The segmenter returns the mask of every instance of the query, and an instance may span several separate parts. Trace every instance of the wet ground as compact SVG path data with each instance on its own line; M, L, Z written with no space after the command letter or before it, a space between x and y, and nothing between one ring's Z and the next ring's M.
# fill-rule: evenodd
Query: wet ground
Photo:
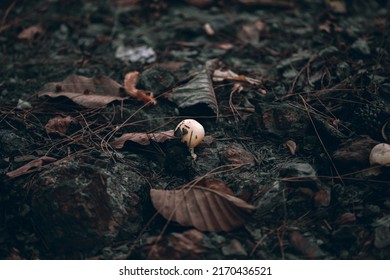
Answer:
M2 1L0 8L0 259L383 259L390 258L390 212L389 169L369 161L371 149L379 143L388 143L390 111L389 7L385 1L338 1L332 5L327 1L176 1L105 1ZM204 126L206 137L195 149L196 161L186 146L172 130L184 119L195 119Z

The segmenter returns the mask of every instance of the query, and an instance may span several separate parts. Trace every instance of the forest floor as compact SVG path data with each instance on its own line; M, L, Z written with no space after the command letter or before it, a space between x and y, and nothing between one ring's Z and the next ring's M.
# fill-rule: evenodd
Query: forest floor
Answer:
M390 172L388 167L374 164L371 151L378 143L387 143L390 135L390 86L389 5L384 1L325 1L321 0L235 1L142 1L128 0L94 1L27 1L7 0L0 3L0 259L390 259ZM183 119L194 119L203 125L207 136L195 149L195 160L175 129ZM379 156L390 157L390 151L379 151Z

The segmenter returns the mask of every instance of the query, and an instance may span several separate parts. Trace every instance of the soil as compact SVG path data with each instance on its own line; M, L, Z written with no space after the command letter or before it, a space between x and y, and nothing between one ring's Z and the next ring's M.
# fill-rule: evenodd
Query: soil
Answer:
M0 3L0 259L390 259L390 172L387 166L371 166L369 160L371 149L379 143L388 143L390 111L389 1L337 1L338 6L322 0L282 1L80 1L9 1ZM212 203L198 202L204 215L233 220L240 225L222 230L211 230L204 217L200 226L193 221L181 222L165 215L151 195L150 189L170 191L197 185L198 191L210 188L221 197L232 197L241 205L253 205L253 211L247 216ZM196 161L179 137L150 137L151 133L171 132L182 119L195 119L205 127L206 137L195 149ZM217 70L226 73L229 69L238 75L217 80ZM100 89L115 94L97 104ZM126 73L139 71L139 81L125 80ZM113 141L128 133L131 139L118 146ZM83 96L84 103L75 101L74 91Z

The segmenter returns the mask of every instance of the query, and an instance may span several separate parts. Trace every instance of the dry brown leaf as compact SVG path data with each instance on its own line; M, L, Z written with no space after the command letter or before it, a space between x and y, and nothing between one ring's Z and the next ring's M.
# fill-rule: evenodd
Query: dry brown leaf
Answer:
M345 14L347 10L346 9L346 2L345 4L344 0L325 0L325 1L327 5L334 13Z
M150 140L161 143L166 141L166 140L175 138L174 134L174 130L169 130L167 131L155 133L128 133L124 134L110 143L110 144L113 148L120 149L124 146L126 141L130 141L143 145L148 145L150 144Z
M21 31L18 35L18 39L26 40L31 41L35 38L36 35L45 33L44 32L43 28L39 23L38 25L34 25L27 28Z
M225 70L217 69L213 72L212 76L213 81L220 82L226 80L242 82L246 82L251 84L254 85L261 85L263 81L247 77L243 75L239 75L230 70Z
M135 98L139 101L143 102L147 104L151 104L155 105L157 102L153 97L153 93L149 92L139 89L135 88L139 78L139 72L137 71L132 71L134 72L130 72L125 75L124 83L124 87L127 93L131 96Z
M326 188L327 187L322 187L319 191L315 193L314 198L315 205L318 206L326 207L330 205L331 197L330 189Z
M201 232L195 229L191 229L193 230L189 230L182 233L172 233L172 235L168 237L168 239L172 244L175 250L179 252L185 253L189 253L198 254L202 253L206 250L201 245L202 242L205 237L205 235Z
M63 82L54 82L46 84L43 90L39 94L39 96L46 96L54 98L61 97L66 97L70 99L74 102L86 108L97 108L104 107L111 102L124 100L129 98L122 96L123 87L118 83L106 76L98 76L91 78L75 75L67 77Z
M245 150L241 147L236 145L231 145L223 150L221 157L223 161L229 164L234 164L251 165L255 163L255 160L252 154Z
M198 186L189 187L172 190L166 190L150 189L151 201L160 214L170 221L175 221L184 226L192 226L202 231L230 231L244 224L248 217L255 207L234 196L219 192L211 189Z
M77 120L70 116L64 117L57 116L49 120L45 127L46 132L50 134L66 134L67 131L70 125L73 124L77 123Z
M265 30L265 24L261 21L259 20L255 22L254 23L242 26L241 30L238 32L237 36L242 42L247 43L254 45L258 44L260 40L260 36L261 32Z
M222 193L228 194L234 196L234 194L233 192L222 180L209 178L205 178L198 182L199 185L216 191Z
M151 244L144 247L149 259L165 259L163 260L172 259L197 259L202 258L202 254L207 250L203 245L203 241L205 237L205 234L195 229L191 229L180 233L176 233L174 232L161 238L161 236L154 236L148 237L145 241L146 244Z
M289 150L292 155L295 155L297 148L297 147L296 143L292 140L287 140L285 143L285 145Z
M34 172L39 170L39 168L49 163L57 161L57 159L52 157L44 156L37 159L35 159L31 161L19 168L10 172L6 173L7 176L11 178L15 178L20 176Z
M292 246L293 247L298 251L303 254L306 258L311 259L317 259L323 257L324 254L317 244L311 240L310 240L304 236L304 235L297 231L293 231L290 235L290 242Z

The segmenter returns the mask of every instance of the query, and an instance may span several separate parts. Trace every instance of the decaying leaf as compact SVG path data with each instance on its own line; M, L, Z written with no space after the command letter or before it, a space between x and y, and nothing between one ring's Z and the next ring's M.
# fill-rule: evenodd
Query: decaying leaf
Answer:
M301 233L297 231L294 231L290 233L290 242L293 248L294 248L305 256L306 258L311 259L316 259L320 258L324 256L324 253L314 241L309 239L306 237Z
M11 178L15 178L20 176L34 172L39 170L39 168L49 163L51 163L57 161L57 159L52 157L44 156L39 158L38 158L31 161L19 168L10 172L6 173L7 176Z
M70 116L64 117L57 116L49 120L45 127L46 132L50 134L66 134L70 125L73 124L77 123L77 120Z
M206 33L210 36L211 36L215 35L215 31L214 30L210 24L211 23L205 23L203 27Z
M108 104L114 101L119 101L127 99L129 97L123 97L123 87L118 83L106 76L98 76L91 78L75 75L67 77L63 82L53 82L46 84L43 90L39 94L40 97L47 96L52 98L65 97L82 106L88 108L97 108L104 107Z
M288 140L284 143L285 145L289 150L292 155L295 155L297 148L297 147L296 143L292 140Z
M316 206L327 207L330 205L331 197L331 192L330 188L323 186L314 194L314 201Z
M161 143L166 141L166 140L175 138L174 134L174 130L169 130L167 131L155 133L128 133L124 134L110 143L110 144L113 148L120 149L125 145L126 141L130 141L143 145L148 145L150 144L150 140Z
M224 162L228 164L234 164L251 165L255 163L255 160L252 154L251 154L247 151L241 147L237 145L231 145L223 150L221 157Z
M204 115L218 115L218 106L210 75L213 70L214 60L213 60L206 63L206 67L191 80L187 83L177 88L173 89L173 101L178 105L179 109L185 110L188 114L194 114L193 110L199 111Z
M341 14L345 14L347 10L346 9L346 2L345 4L344 0L325 0L325 1L327 5L333 12Z
M206 252L206 247L202 244L205 237L205 234L195 229L191 229L181 233L177 233L173 232L168 235L161 238L161 236L152 236L148 238L145 241L146 244L152 244L147 246L146 245L146 249L149 259L165 259L163 260L172 259L198 259L202 257L202 253Z
M259 43L260 39L260 35L263 30L264 32L265 27L265 23L259 20L251 24L246 25L242 26L241 30L239 31L237 35L239 39L245 43L251 44L251 45L255 46Z
M184 226L192 226L202 231L230 231L244 224L248 217L255 207L234 196L216 191L212 189L199 186L185 187L180 189L170 190L166 190L150 189L151 201L160 214L170 221L175 221Z
M137 71L132 71L134 72L130 72L125 75L124 83L124 87L127 93L131 96L135 98L139 101L149 104L151 104L155 105L157 102L153 97L153 93L151 92L147 92L143 90L135 88L139 78L139 72Z
M198 182L199 185L216 191L222 193L228 194L234 196L234 194L233 192L222 180L210 178L205 178Z
M247 77L243 75L239 75L230 70L226 70L216 69L213 74L213 81L220 82L220 81L229 80L243 82L249 83L255 85L261 85L263 81Z
M45 33L44 32L43 28L39 23L38 25L34 25L27 28L21 31L18 35L18 39L26 40L30 41L34 39L36 35Z

